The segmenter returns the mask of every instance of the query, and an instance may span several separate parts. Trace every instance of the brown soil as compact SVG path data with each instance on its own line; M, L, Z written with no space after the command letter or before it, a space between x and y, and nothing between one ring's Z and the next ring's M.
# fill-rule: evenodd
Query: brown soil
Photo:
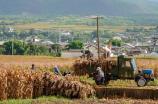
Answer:
M49 101L39 102L41 101L37 102L32 102L32 104L75 104L73 103L78 104L157 104L157 101L149 100L140 100L126 99L113 99L115 100L109 99L102 99L100 100L96 99L88 100L84 100L78 99L80 100L76 99L78 100L72 100L72 103L67 103L60 101L62 102L55 102Z

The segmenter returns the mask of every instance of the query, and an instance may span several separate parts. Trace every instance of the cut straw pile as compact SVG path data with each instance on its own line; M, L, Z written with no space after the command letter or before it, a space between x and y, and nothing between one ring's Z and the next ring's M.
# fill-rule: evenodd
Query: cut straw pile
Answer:
M79 78L75 77L68 76L68 75L64 77L65 76L58 76L53 73L49 72L40 71L28 70L2 69L4 70L0 69L0 100L13 99L35 98L36 98L43 95L55 95L59 94L63 96L74 97L84 98L94 94L95 92L95 91L90 85L86 84L82 84L79 80Z
M102 67L100 68L105 72L112 69L112 67L117 65L117 60L107 59L100 59L102 60L96 59L94 58L93 60L93 58L89 60L81 60L83 59L79 60L76 60L74 64L73 65L74 74L77 75L86 75L87 71L88 66L90 68Z

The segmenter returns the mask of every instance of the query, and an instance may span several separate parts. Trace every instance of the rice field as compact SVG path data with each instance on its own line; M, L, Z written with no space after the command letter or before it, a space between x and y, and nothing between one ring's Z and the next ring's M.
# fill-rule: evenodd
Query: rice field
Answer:
M44 87L46 87L48 92L53 93L49 95L53 95L55 93L50 91L52 90L50 89L48 89L47 85L49 86L54 83L56 83L57 82L53 82L54 74L50 73L54 71L53 66L56 65L57 65L60 71L63 72L66 70L68 70L73 73L72 66L75 61L79 59L77 58L64 58L60 57L60 58L48 56L23 56L15 55L12 60L12 56L8 55L1 55L0 58L0 68L2 73L3 72L6 74L3 74L1 73L2 77L1 75L0 81L1 81L5 80L6 76L4 76L9 75L13 77L7 77L7 78L11 78L7 81L9 82L3 81L6 83L2 83L1 82L1 86L5 85L5 84L14 86L15 87L17 85L19 86L15 89L13 90L7 90L9 95L7 95L6 95L3 93L7 91L3 89L1 89L1 92L3 96L1 96L1 99L7 99L7 96L9 97L8 98L16 97L17 98L33 98L33 96L38 97L40 97L38 95L42 96L43 94L40 89ZM158 61L157 59L151 60L153 59L136 59L138 69L152 69L154 70L154 74L156 78L158 77ZM127 80L123 81L120 80L116 81L110 81L109 85L105 87L119 87L123 88L128 87L128 88L132 87L133 89L133 86L136 87L136 85L134 81L129 81ZM87 82L86 81L92 85L96 86L94 80L90 79L87 79L86 76L80 76L80 79L77 78L79 77L75 77L79 80L76 81L81 81L81 85L83 81ZM34 89L32 85L36 84L39 86L39 85L43 87L40 88L40 87L34 91L41 93L40 94L31 92L32 93L28 92L31 91L32 90L24 91L27 89L19 90L17 89L20 88L27 88ZM19 76L24 76L23 79L27 79L27 81L24 81L23 87L22 87L16 82L19 78ZM47 82L50 82L44 84L38 82L42 82L41 80L46 78L44 76L46 72L44 71L48 71ZM34 64L35 64L36 69L38 70L37 73L30 71L31 65ZM152 84L153 83L149 83L149 86L145 87L148 89L149 88L154 88ZM17 95L11 95L12 91L18 91ZM31 79L29 78L32 78L28 76L29 74L30 72L31 74L32 75L36 75ZM20 95L20 91L24 92L29 93L28 95L24 93ZM6 88L4 89L12 89L12 87L9 87L5 86ZM13 84L12 78L15 78L16 80ZM77 80L72 80L71 85ZM158 83L157 79L156 81L157 84L154 84L156 87ZM30 83L30 86L26 86L28 85L25 83ZM68 95L70 90L69 89L67 92ZM63 78L56 78L60 80ZM86 96L84 94L80 97L82 98L82 96ZM70 96L65 94L62 95L68 96ZM33 80L34 77L37 80ZM20 74L15 74L15 73L19 73ZM86 92L86 90L83 91ZM92 90L91 94L93 92ZM8 73L7 75L6 72ZM39 77L38 75L39 73Z
M18 56L13 56L13 58L12 60L12 56L8 55L1 55L0 58L0 67L3 67L7 69L11 68L14 69L23 69L21 70L27 69L27 70L31 69L32 64L35 64L36 70L47 70L51 71L55 70L53 68L54 65L59 66L57 67L61 70L59 71L64 71L68 69L71 69L71 67L76 58L62 58L47 56L24 56L16 55Z
M40 29L46 29L59 30L60 27L62 30L67 30L65 29L69 30L84 31L92 30L91 31L98 29L96 28L98 27L94 26L78 25L63 25L53 24L49 22L39 22L30 24L22 25L16 25L14 28L17 30L22 29L27 30L31 28ZM121 31L120 32L124 31L128 28L129 29L133 29L135 27L139 28L143 27L147 29L151 28L155 28L155 26L99 26L99 29L102 30L108 30L117 32Z

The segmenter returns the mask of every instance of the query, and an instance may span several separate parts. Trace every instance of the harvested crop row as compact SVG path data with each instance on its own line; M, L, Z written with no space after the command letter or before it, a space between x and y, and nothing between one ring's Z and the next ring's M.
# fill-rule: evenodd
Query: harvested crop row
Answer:
M112 67L117 65L117 60L113 60L105 59L101 60L95 59L91 59L89 60L76 60L73 65L72 69L74 70L74 74L77 75L85 75L86 74L88 69L92 67L95 68L99 66L100 67L101 67L104 72L105 72L112 69Z
M87 97L94 94L95 92L95 91L90 85L86 84L82 84L77 77L67 76L58 76L53 73L49 72L41 71L23 70L14 69L2 69L4 70L0 70L0 100L13 99L14 99L35 98L44 95L55 95L59 94L65 96L69 96L82 98Z

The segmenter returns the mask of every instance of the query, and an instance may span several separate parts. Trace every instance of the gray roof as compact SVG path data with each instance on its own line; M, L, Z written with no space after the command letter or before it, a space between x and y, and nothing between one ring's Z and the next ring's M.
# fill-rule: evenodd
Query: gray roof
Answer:
M66 45L69 44L65 42L61 42L56 44L62 45Z
M51 44L51 45L55 43L51 41L44 41L40 43L45 44Z
M139 48L132 48L127 50L131 51L141 51L141 49Z

